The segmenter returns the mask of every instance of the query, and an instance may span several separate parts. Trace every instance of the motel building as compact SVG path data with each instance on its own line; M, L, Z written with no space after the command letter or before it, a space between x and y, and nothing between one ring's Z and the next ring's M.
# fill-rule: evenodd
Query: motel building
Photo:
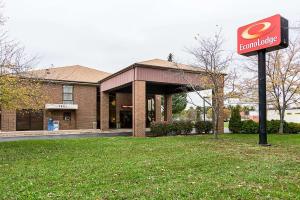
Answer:
M146 128L150 127L151 122L158 121L172 121L172 94L179 93L183 91L192 91L191 85L200 90L210 89L206 73L192 66L170 62L158 59L151 60L135 63L115 73L111 74L91 68L76 65L76 66L59 67L32 71L35 77L43 78L43 86L48 95L47 102L41 110L32 110L28 109L18 110L1 110L1 132L14 131L48 130L48 123L49 119L59 122L59 130L88 129L100 129L104 131L114 129L132 129L133 136L145 136ZM223 131L223 115L220 111L218 130ZM213 96L213 102L220 101L223 106L223 95L219 95L219 99ZM164 96L164 113L161 112L161 97Z

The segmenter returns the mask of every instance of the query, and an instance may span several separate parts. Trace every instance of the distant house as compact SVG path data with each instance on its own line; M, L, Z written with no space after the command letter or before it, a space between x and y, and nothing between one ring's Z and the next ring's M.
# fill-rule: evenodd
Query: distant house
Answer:
M300 109L298 108L294 108L296 109L287 109L285 113L285 121L287 122L291 122L300 123ZM271 109L267 110L267 120L278 120L280 119L279 114L279 112L275 110L269 110ZM249 119L251 119L255 121L258 121L259 114L258 111L250 111L249 115Z
M254 108L256 110L251 111L250 110L248 116L247 114L246 116L244 112L241 112L242 119L249 119L258 122L259 120L259 114L258 107L258 103L254 102L242 102L238 99L237 98L234 98L227 100L225 103L226 106L235 106L239 105L242 106L246 106ZM293 104L292 107L288 108L285 113L285 121L289 122L293 122L300 123L300 106L296 104ZM267 120L278 120L280 119L279 114L279 112L275 110L273 105L268 105L267 108Z

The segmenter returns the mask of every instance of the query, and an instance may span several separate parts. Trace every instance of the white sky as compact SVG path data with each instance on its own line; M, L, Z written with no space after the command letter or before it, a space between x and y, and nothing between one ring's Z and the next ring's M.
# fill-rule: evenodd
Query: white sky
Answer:
M3 9L5 16L9 17L6 27L11 37L21 42L31 54L40 56L38 67L59 66L79 64L110 72L114 72L135 62L155 58L165 59L170 52L174 53L177 60L188 63L192 61L185 51L185 47L191 47L194 43L194 36L198 33L202 36L208 36L216 31L216 25L222 26L226 40L226 50L235 52L236 42L236 31L237 27L278 13L287 18L293 26L300 22L300 0L253 0L249 1L235 0L228 0L224 1L216 0L205 1L201 0L85 0L4 0L5 7Z
M92 67L109 72L114 72L135 62L155 58L165 59L170 52L174 53L176 60L186 63L192 63L191 59L185 51L185 47L190 47L195 44L194 37L198 32L202 36L209 36L217 30L216 25L223 27L223 31L226 42L225 47L227 51L235 52L236 44L236 29L240 26L278 13L287 18L292 26L300 25L300 0L253 0L249 1L239 0L210 0L206 1L200 0L81 0L4 0L5 7L3 9L5 16L9 17L6 26L10 36L25 46L29 53L40 56L38 67L61 66L78 64Z

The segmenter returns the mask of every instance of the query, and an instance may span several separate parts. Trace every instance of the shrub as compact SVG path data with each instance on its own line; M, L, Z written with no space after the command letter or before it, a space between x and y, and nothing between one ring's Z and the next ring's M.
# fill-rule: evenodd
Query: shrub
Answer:
M203 133L207 134L211 132L213 128L213 126L212 122L208 121L197 121L195 124L195 128L197 133L200 134L205 134Z
M280 122L279 120L270 120L272 121L267 121L267 133L277 133L279 132Z
M296 123L290 122L291 123L287 123L287 129L286 133L295 134L300 133L300 123Z
M176 121L178 122L173 122L175 125L176 129L176 133L177 135L181 134L186 135L191 133L193 129L193 127L194 127L192 122L190 121Z
M172 133L175 135L180 135L182 130L181 129L181 125L180 121L176 121L172 123Z
M183 134L185 134L186 135L191 133L193 129L194 125L191 121L183 121L181 125L182 125L182 129L181 129Z
M238 106L231 108L231 117L229 121L229 128L230 132L235 133L239 133L241 128L241 122L240 107Z
M170 127L168 123L166 122L155 122L151 123L150 129L152 134L152 136L166 136L168 134Z
M280 120L270 120L272 121L267 121L267 133L277 133L279 132L280 124ZM284 132L288 132L288 127L286 122L284 122Z
M174 135L178 135L182 134L186 135L191 133L193 129L193 123L190 121L177 121L175 122L170 123L166 122L153 122L150 127L150 129L153 137L154 136L161 136Z
M255 134L259 132L259 125L258 123L253 121L254 120L245 120L247 121L242 121L241 129L241 133L250 134Z

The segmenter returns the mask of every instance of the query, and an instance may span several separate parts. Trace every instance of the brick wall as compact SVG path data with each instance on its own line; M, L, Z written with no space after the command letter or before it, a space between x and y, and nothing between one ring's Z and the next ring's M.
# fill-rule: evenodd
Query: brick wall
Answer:
M164 121L166 121L171 122L172 120L172 95L165 95L164 98Z
M155 120L156 122L160 122L162 117L161 108L161 95L155 95Z
M145 106L146 100L146 82L144 81L134 81L132 86L133 96L133 132L134 136L140 137L144 137L145 135L146 122L145 117L146 110Z
M97 123L96 122L96 93L96 86L75 85L74 88L74 103L79 105L78 106L78 110L76 110L76 125L77 129L92 129L93 127L93 122Z
M109 129L109 93L103 92L101 92L100 95L100 128L101 130L105 130Z
M55 120L60 120L60 129L93 129L93 122L96 122L96 86L88 85L84 85L74 84L74 103L78 105L78 110L74 111L69 110L71 113L71 121L63 121L63 112L68 110L50 110L44 111L44 129L47 130L47 122L49 117L51 117ZM44 84L44 89L48 95L46 103L53 104L63 104L63 84L59 83L57 84ZM16 111L9 111L3 110L1 116L1 131L12 131L16 130Z
M76 114L74 110L70 111L57 110L53 110L53 111L46 111L46 115L47 117L44 121L44 128L46 131L47 127L47 120L49 116L50 118L50 115L53 120L58 120L59 122L59 126L60 130L67 130L76 129ZM71 112L71 120L64 120L64 112ZM51 112L51 114L49 113Z
M1 130L4 131L15 131L16 129L16 111L12 110L2 110L1 113Z
M48 103L55 104L61 104L62 102L62 95L63 91L62 86L61 84L44 84L44 91L49 91L46 102ZM63 116L57 116L55 113L53 117L52 115L52 111L50 110L44 110L44 130L47 130L48 124L48 118L54 118L52 119L61 121L62 117Z

